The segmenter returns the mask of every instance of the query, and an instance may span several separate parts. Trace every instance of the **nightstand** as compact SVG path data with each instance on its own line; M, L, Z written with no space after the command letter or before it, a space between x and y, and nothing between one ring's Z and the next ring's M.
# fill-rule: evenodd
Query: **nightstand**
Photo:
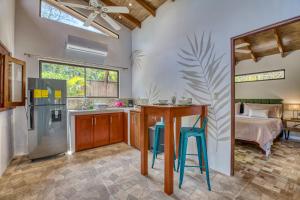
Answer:
M284 133L285 139L287 140L289 139L290 131L295 132L300 132L300 119L292 118L290 119L283 119ZM293 123L293 125L288 126L288 122Z

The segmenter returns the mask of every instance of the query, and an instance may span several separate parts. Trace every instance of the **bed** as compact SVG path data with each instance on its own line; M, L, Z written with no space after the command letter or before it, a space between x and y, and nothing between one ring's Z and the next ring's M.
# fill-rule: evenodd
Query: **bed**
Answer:
M282 99L237 99L236 102L235 130L235 139L248 142L257 144L265 153L267 157L270 155L273 142L282 132L283 128L282 117ZM264 116L252 114L256 111L264 111L265 115ZM241 104L244 106L241 113L239 113Z

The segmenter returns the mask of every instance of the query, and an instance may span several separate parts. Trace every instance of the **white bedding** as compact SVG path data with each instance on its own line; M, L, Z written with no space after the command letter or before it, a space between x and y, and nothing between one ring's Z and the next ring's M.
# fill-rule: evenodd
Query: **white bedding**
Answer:
M271 145L273 144L273 140L281 133L283 125L282 124L282 120L278 118L263 118L251 117L243 115L236 115L235 126L235 139L239 139L241 140L254 142L258 143L261 148L265 151L267 156L270 154Z

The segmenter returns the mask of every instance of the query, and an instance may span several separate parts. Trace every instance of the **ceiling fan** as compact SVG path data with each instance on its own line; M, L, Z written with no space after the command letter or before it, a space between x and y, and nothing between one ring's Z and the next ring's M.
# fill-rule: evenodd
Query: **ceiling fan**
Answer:
M241 48L250 46L250 43L244 42L246 43L240 43L242 44L235 45L235 52L238 53L248 54L251 53L251 50L247 49L241 49Z
M116 30L120 30L121 28L117 22L109 16L108 17L108 13L129 13L129 9L127 7L123 6L105 6L100 2L97 0L89 0L89 5L84 5L66 2L59 1L59 4L73 8L79 8L88 10L92 11L85 22L84 21L84 26L90 26L97 16L99 15L111 26Z

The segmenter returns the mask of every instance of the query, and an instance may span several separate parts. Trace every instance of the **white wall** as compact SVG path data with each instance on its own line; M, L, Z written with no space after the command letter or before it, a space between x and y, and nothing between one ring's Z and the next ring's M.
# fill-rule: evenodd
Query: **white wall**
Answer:
M170 0L159 9L155 18L149 17L142 25L142 29L134 29L132 36L132 51L141 50L144 56L137 58L139 64L133 67L133 97L145 97L147 89L155 83L160 92L160 98L168 98L176 92L179 97L184 96L193 96L195 101L210 103L214 106L209 109L216 114L210 114L210 124L208 142L208 147L210 167L226 174L230 174L230 124L226 124L226 121L230 121L230 51L230 38L257 28L299 15L300 15L300 1L296 0L291 0L285 3L281 0L271 0L267 1L255 0L250 1L230 0L225 1L213 0L180 0L173 2ZM218 57L224 55L216 71L208 76L202 76L201 65L191 59L191 56L181 51L183 49L189 52L194 52L186 36L191 36L191 43L194 44L194 50L197 51L194 39L195 33L200 44L202 32L205 32L204 45L208 43L208 34L212 32L212 41L215 45L213 52ZM221 79L216 88L213 82L207 93L207 83L209 79L220 80L213 76L215 74L220 75ZM184 60L179 57L178 53L186 56L185 62L197 66L191 67L185 67L177 61ZM188 71L189 75L184 75L181 70Z
M131 97L131 62L130 58L131 52L131 32L127 29L123 27L119 33L120 39L109 37L70 26L45 19L39 17L39 4L40 0L16 0L16 26L15 45L16 57L25 60L27 65L27 77L39 77L39 68L38 59L35 57L27 58L23 53L30 53L48 57L51 57L63 59L69 59L68 55L65 50L65 44L68 34L98 42L107 44L109 52L104 64L115 66L129 67L129 70L120 70L120 97ZM15 120L22 123L16 123L15 138L15 153L18 155L27 153L27 128L25 111L22 106L15 111L18 113ZM82 56L80 59L85 62L94 63L98 61L100 65L102 61L90 56Z
M257 62L251 60L247 60L239 62L236 66L236 74L244 74L256 72L275 70L281 69L285 69L285 80L278 80L266 81L247 83L239 83L235 85L236 91L236 98L279 98L284 100L284 103L300 103L300 78L299 80L300 68L299 66L300 62L300 51L299 50L290 53L283 58L278 54L264 57Z
M0 113L0 176L2 175L9 163L13 156L13 140L12 123L13 119L12 115L12 111L5 111ZM0 20L0 41L14 54L14 25L15 19L14 15L15 11L15 0L0 0L0 11L1 15Z

